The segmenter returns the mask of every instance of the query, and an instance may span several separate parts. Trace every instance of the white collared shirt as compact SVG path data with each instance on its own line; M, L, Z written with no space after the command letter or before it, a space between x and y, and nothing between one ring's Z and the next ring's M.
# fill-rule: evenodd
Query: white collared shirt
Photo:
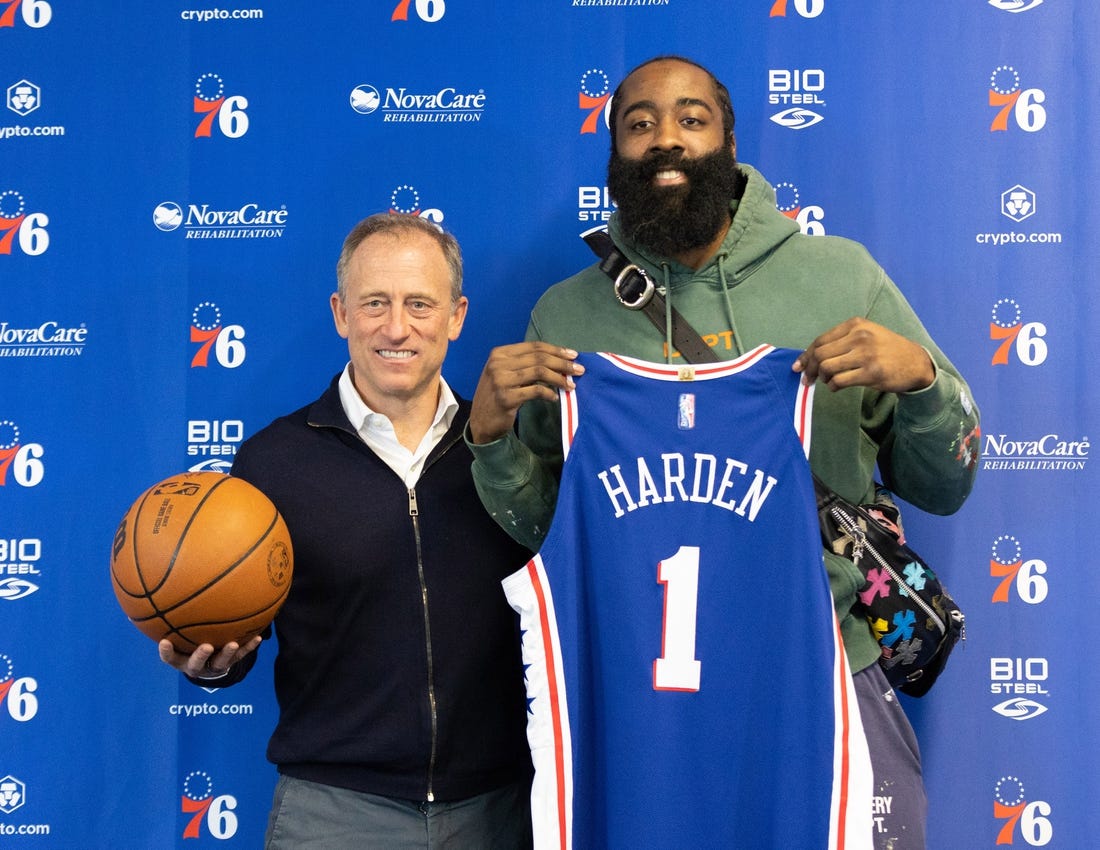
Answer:
M432 425L424 435L415 451L411 452L398 441L392 422L386 415L374 412L366 404L354 386L351 375L351 365L349 361L339 380L338 385L341 403L350 422L366 445L400 477L408 488L413 488L419 479L428 455L450 428L458 409L457 400L445 380L440 376L440 397Z

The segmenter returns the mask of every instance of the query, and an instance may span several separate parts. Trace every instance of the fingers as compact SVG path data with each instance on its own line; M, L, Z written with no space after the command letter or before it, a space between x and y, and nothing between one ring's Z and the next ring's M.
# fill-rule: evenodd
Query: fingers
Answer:
M559 389L573 389L573 377L583 373L583 367L573 361L578 356L576 351L539 341L503 346L493 349L483 371L474 396L470 422L470 432L474 443L486 443L498 439L513 427L519 408L526 402L538 399L555 401Z
M200 644L190 655L177 651L171 641L165 639L158 642L158 654L161 660L186 675L198 678L224 675L232 665L257 649L263 639L258 635L251 638L243 647L235 642L228 643L218 651L209 643Z
M794 371L802 373L805 385L821 379L832 391L855 386L866 386L886 392L904 392L927 387L934 378L934 369L927 353L921 346L880 325L856 316L834 327L817 337L798 358L792 367Z

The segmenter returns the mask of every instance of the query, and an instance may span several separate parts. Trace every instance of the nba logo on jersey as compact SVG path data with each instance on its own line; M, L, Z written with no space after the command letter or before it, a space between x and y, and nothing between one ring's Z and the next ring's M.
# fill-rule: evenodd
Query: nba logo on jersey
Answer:
M678 428L681 430L689 430L695 427L695 395L691 393L683 393L679 395L678 408Z

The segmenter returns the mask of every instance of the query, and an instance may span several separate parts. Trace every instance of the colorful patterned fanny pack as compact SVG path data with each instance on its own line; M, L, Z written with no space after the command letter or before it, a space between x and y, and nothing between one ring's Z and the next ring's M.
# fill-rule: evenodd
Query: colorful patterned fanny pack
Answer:
M863 573L866 583L859 593L856 608L865 615L882 648L879 662L892 686L911 696L923 696L932 686L944 668L951 652L958 641L965 638L965 617L934 572L904 541L899 512L888 491L879 487L874 504L859 506L851 504L832 491L814 476L822 538L827 549L852 561Z

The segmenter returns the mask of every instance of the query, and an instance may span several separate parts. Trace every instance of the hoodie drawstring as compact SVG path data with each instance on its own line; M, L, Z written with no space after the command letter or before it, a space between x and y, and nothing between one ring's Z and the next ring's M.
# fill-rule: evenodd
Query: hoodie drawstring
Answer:
M724 262L727 255L723 253L716 258L719 275L719 282L725 306L726 315L730 326L731 334L732 356L722 359L732 359L742 354L744 350L742 346L737 328L724 270ZM665 300L666 362L671 365L675 348L673 343L672 326L672 303L670 280L670 269L667 263L661 263L663 281L662 294Z
M727 319L730 325L732 335L733 357L740 356L744 351L737 328L728 287L724 271L724 265L727 254L721 253L717 258L720 285L726 309Z

